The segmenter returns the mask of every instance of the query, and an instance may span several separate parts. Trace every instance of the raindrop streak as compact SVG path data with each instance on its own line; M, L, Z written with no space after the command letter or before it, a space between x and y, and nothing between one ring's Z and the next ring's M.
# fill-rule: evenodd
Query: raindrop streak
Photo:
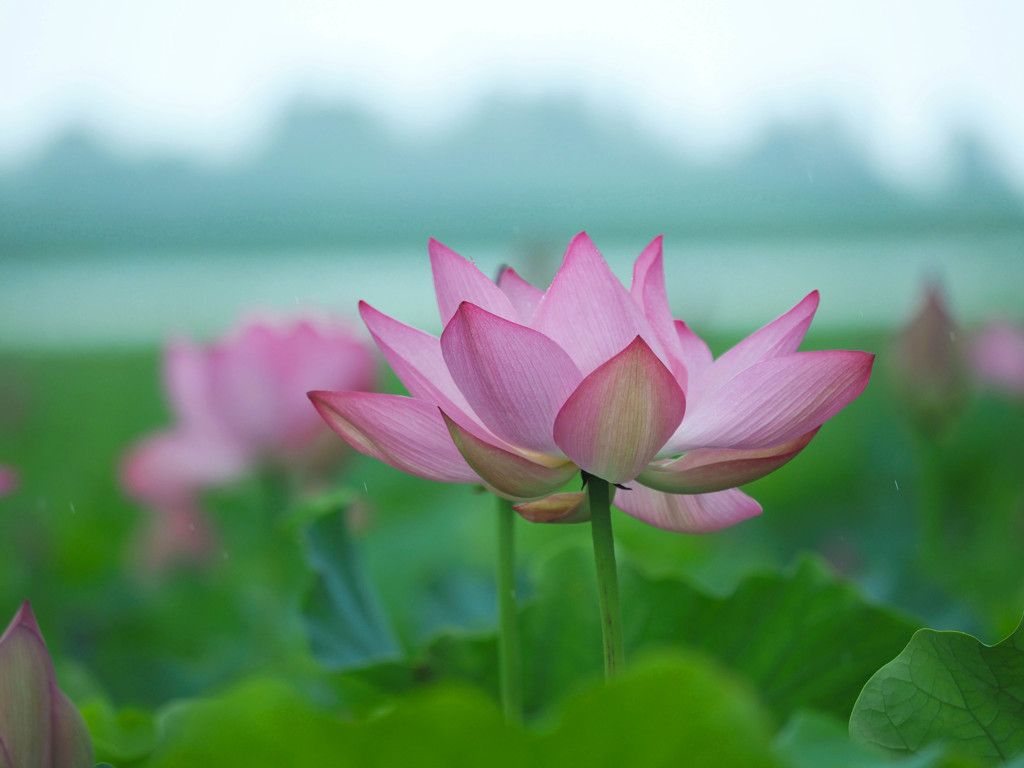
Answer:
M899 491L899 488L898 481L894 480L894 484L897 491Z
M69 505L71 513L74 514L76 513L75 505L72 503L69 504Z

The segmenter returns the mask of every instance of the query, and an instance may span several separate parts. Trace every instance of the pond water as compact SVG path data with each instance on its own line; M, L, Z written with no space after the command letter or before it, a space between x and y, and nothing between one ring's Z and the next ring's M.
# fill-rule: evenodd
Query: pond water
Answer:
M7 347L104 346L151 345L172 334L211 336L231 325L240 314L263 310L280 316L313 310L354 317L360 298L404 322L437 332L439 328L425 243L422 247L282 251L250 254L212 252L100 252L48 257L29 261L0 257L0 345ZM939 280L957 317L966 325L997 315L1024 318L1024 232L954 236L744 242L666 240L666 273L673 312L700 332L746 333L781 313L813 289L820 289L823 300L816 321L817 328L876 328L901 323L913 312L927 280ZM473 257L484 272L493 276L502 263L508 263L544 285L556 268L564 245L518 253L497 245L468 247L451 243L464 256ZM628 283L632 262L645 242L597 242L618 276Z

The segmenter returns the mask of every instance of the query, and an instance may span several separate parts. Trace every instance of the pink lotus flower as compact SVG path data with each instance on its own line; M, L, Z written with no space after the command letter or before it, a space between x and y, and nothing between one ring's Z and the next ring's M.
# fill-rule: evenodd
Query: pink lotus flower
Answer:
M1024 396L1024 328L1006 321L991 322L973 337L969 349L969 361L976 378L983 383L1016 396Z
M796 352L818 304L817 292L715 360L703 341L670 314L664 282L660 236L637 258L629 291L616 279L586 233L571 241L562 265L546 293L507 269L496 286L472 264L434 240L429 244L434 280L444 330L439 339L396 321L364 303L359 308L369 331L412 397L356 392L310 392L311 400L331 427L356 449L411 474L438 481L482 484L501 496L523 503L516 508L529 519L575 519L582 494L555 494L580 470L619 486L613 502L624 512L661 528L690 532L718 530L761 512L761 505L735 488L779 468L806 446L821 425L861 393L869 377L874 356L852 351Z
M0 498L1 498L11 493L18 488L18 476L15 470L8 466L0 465Z
M128 493L160 511L160 521L153 545L158 553L181 551L199 553L206 549L208 537L196 499L198 491L237 479L260 466L275 466L300 470L322 461L327 430L303 397L308 388L325 386L359 390L372 388L376 378L376 359L371 347L339 324L302 321L285 324L250 322L208 347L179 339L165 349L164 366L165 386L177 423L170 429L145 438L129 452L122 469L122 482Z
M27 600L0 638L0 765L4 768L93 768L92 742L84 720L73 704L58 687L54 668L39 627Z

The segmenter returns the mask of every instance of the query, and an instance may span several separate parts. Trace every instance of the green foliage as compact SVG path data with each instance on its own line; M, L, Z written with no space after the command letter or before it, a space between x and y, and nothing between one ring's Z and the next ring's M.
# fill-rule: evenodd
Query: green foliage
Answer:
M85 719L93 740L94 749L97 758L112 762L121 768L128 768L136 764L151 752L155 744L156 732L152 714L134 708L117 711L106 701L94 700L80 707L80 711Z
M1013 634L997 645L988 646L964 633L924 629L917 632L903 651L874 675L857 700L850 722L851 736L899 752L917 753L923 748L936 743L950 743L963 753L992 761L1004 761L1024 753L1024 626L1023 622Z
M749 689L703 656L674 654L649 658L609 686L598 684L579 690L543 733L504 724L495 703L475 688L450 683L416 691L382 712L358 722L347 722L281 681L252 679L218 696L170 705L160 717L160 738L144 768L166 768L194 765L239 765L283 768L324 764L359 767L414 765L423 768L456 766L559 766L580 763L596 767L641 764L652 768L685 764L697 768L766 768L777 765L772 755L770 719Z
M771 730L770 719L748 687L701 655L689 654L657 657L633 668L632 673L605 687L598 684L577 693L569 700L559 726L550 735L539 738L543 765L560 766L576 764L609 768L628 765L642 765L654 768L681 765L714 768L765 768L776 765L769 748Z
M730 596L717 597L678 577L652 578L623 563L620 576L627 655L664 648L699 650L746 678L780 720L799 707L814 707L845 719L866 679L905 645L917 625L883 608L869 605L853 587L834 578L818 560L803 559L789 573L747 577ZM603 664L593 562L584 550L571 549L552 557L542 570L533 601L523 610L521 624L524 653L527 712L536 713L560 700L582 680L600 680ZM493 636L469 636L459 633L440 636L400 676L393 667L371 669L365 674L380 685L409 684L416 679L454 676L468 681L485 682L496 696L495 642Z
M796 714L776 738L775 751L781 762L789 768L887 768L982 768L981 763L936 745L918 754L897 759L883 750L849 740L846 725L835 718L815 712L804 711Z
M400 650L391 628L366 577L361 558L349 535L345 513L342 509L321 518L311 525L308 532L308 563L316 576L304 607L304 622L314 654L323 666L331 670L364 665L369 662L398 657Z

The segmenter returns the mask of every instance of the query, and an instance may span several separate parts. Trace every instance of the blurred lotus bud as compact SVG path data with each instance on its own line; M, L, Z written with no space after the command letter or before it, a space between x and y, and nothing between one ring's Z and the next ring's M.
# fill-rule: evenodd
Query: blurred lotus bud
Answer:
M335 322L300 320L288 323L248 322L213 344L203 345L180 339L165 347L164 384L176 422L170 429L145 437L130 450L122 465L121 482L128 495L145 503L158 517L142 546L159 564L176 556L201 557L212 549L210 529L204 524L198 501L201 490L229 483L257 470L270 467L284 469L305 480L336 468L339 446L305 395L311 389L342 387L357 390L371 390L377 379L377 363L374 349L346 327Z
M964 371L959 344L959 335L938 285L932 284L928 288L923 301L916 314L895 340L894 365L897 386L908 408L908 414L917 428L930 438L940 437L950 426L960 411L966 392Z
M968 358L973 376L983 384L1017 397L1024 397L1024 327L1005 321L997 321L986 326L972 337L969 348Z
M6 466L0 465L0 499L17 489L18 483L18 476L13 468Z
M27 600L22 606L0 639L0 765L4 768L93 768L93 748L89 732L80 713L58 687L54 668L38 625Z

